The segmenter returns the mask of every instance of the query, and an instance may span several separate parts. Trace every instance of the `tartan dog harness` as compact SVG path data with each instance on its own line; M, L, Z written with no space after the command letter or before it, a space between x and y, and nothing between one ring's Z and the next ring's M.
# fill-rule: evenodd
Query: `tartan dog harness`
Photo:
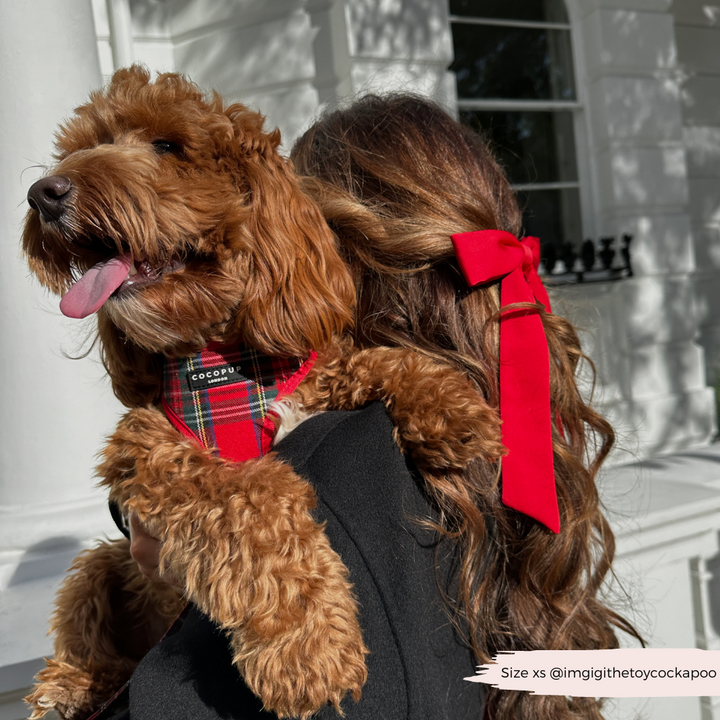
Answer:
M214 343L196 355L179 358L166 358L161 402L168 419L183 434L197 440L206 448L216 448L221 457L238 462L265 454L270 451L275 430L273 419L277 414L270 409L273 402L293 392L308 373L317 358L314 351L306 358L286 358L267 356L241 344L225 345Z

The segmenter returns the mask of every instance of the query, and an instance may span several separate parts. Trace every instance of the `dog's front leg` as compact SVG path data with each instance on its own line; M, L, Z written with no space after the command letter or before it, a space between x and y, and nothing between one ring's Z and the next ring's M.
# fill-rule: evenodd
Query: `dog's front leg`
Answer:
M180 610L183 604L177 593L169 586L146 579L130 556L128 540L122 540L101 542L95 547L80 554L74 562L56 597L51 629L54 636L54 657L47 660L47 667L38 673L36 686L26 700L33 710L31 718L38 718L53 709L65 720L77 720L88 716L112 696L130 676L140 659L160 637Z
M321 526L310 515L316 499L311 486L273 454L237 464L223 461L191 440L182 437L155 407L128 412L108 444L100 471L114 498L134 513L162 540L161 569L168 568L186 589L189 598L230 634L236 666L267 708L280 716L308 716L330 702L338 708L347 691L357 699L366 676L364 658L366 651L359 628L356 605L343 563L331 548Z
M398 347L374 347L357 350L347 341L331 347L314 367L296 392L301 405L308 411L335 409L352 410L376 400L383 401L395 426L395 438L402 451L410 455L420 471L437 472L462 470L477 457L497 461L507 452L501 442L499 412L493 409L464 373L447 363L442 363L413 349Z

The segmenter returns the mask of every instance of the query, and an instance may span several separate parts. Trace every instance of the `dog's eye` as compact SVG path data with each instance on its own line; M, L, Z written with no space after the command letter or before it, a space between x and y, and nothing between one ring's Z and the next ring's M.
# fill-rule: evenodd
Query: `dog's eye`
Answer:
M152 142L152 144L157 154L178 153L182 150L179 145L173 142L164 140L157 140Z

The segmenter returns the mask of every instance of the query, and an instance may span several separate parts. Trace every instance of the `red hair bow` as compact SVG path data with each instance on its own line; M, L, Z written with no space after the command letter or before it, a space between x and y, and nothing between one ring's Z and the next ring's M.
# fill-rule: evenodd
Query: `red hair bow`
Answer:
M556 533L560 531L560 525L553 460L549 373L549 355L547 341L540 316L536 311L527 309L510 309L502 312L500 323L500 408L503 443L508 451L502 463L503 480L502 499L504 504L538 520ZM452 241L460 268L469 286L473 286L501 279L501 308L516 303L534 303L538 300L550 313L550 301L537 273L540 256L539 239L530 236L520 241L510 233L498 230L485 230L452 235Z

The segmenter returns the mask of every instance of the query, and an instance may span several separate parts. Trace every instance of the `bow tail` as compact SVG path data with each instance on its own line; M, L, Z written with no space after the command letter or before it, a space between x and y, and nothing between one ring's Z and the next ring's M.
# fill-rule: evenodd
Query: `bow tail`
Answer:
M511 310L504 313L500 321L500 389L503 442L508 451L502 462L503 503L541 522L556 533L560 530L559 510L557 500L553 457L549 383L549 356L547 342L541 319L535 310ZM502 280L501 293L501 306L522 302L535 302L532 291L519 268Z

